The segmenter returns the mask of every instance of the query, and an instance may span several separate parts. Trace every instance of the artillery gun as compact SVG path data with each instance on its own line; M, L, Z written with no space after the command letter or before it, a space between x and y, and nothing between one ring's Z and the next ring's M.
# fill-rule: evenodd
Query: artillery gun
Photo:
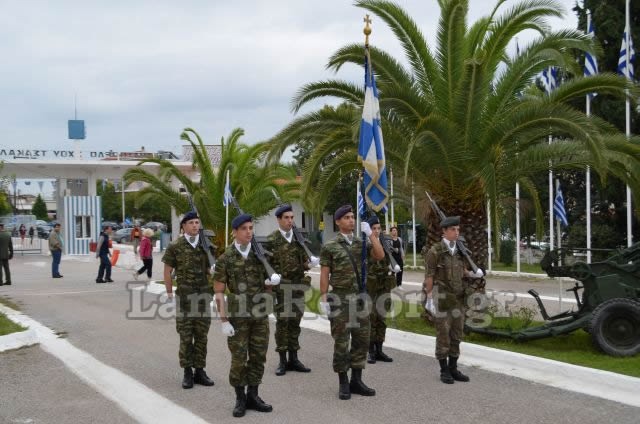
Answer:
M578 306L577 310L566 311L556 315L549 316L537 292L532 289L527 292L537 301L545 325L514 331L469 326L468 330L477 333L511 338L515 340L531 340L571 333L576 330L583 329L590 333L594 345L611 356L632 356L640 353L640 242L602 261L589 264L580 261L571 263L566 260L570 255L570 251L579 249L560 249L547 252L541 262L542 269L551 277L569 277L579 281L567 292L573 292Z

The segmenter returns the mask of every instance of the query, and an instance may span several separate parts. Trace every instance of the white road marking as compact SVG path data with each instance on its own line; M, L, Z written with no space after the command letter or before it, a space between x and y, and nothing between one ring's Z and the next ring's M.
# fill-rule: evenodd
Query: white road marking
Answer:
M120 371L103 363L84 351L77 348L65 339L58 338L52 330L27 316L4 305L0 305L0 310L12 320L35 331L43 349L63 362L75 375L115 404L135 420L141 423L158 424L174 424L178 422L194 424L206 424L206 421L184 408L176 404L152 390L148 387Z
M37 292L33 293L21 292L14 292L10 293L11 295L30 296L38 296L61 295L85 294L108 292L121 292L121 289L113 289L111 290L89 290L79 291L57 292Z

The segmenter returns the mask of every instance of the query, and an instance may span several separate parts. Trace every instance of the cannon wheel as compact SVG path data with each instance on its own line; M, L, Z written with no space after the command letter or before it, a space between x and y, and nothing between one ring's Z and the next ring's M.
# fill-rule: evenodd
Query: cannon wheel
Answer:
M632 356L640 353L640 303L626 298L615 298L607 301L597 306L593 313L589 328L594 345L606 353L613 356Z

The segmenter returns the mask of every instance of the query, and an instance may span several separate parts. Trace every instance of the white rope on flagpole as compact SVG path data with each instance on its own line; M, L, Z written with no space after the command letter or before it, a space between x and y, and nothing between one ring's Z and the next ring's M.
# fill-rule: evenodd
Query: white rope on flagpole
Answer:
M491 219L490 200L487 200L487 232L488 254L488 271L491 272L492 268L492 254L491 231Z
M393 174L392 167L390 167L390 184L391 204L391 225L394 226L396 225L394 211L394 189Z
M356 235L360 230L360 218L359 201L358 197L360 192L361 186L360 178L359 177L357 181L356 198L356 214L355 212L356 218L356 225L355 229Z

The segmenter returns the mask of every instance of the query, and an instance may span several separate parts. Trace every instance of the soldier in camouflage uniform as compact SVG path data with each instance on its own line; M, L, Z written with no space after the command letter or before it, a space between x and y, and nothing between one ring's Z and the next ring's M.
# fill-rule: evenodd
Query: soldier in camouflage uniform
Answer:
M215 383L208 377L205 371L207 351L207 338L211 320L210 306L212 291L208 280L210 266L207 255L199 240L200 220L195 212L186 213L181 222L181 226L184 232L184 236L180 237L168 247L162 259L164 265L164 278L166 290L169 297L173 298L173 288L171 274L175 269L178 301L178 308L176 314L176 328L180 338L179 357L180 367L184 368L184 374L182 386L185 390L193 387L194 383L212 387ZM192 369L195 368L195 375Z
M386 328L386 316L390 309L391 303L390 293L392 289L396 287L396 278L391 269L391 264L389 259L386 254L382 260L377 261L370 255L368 259L367 278L367 293L371 299L372 305L370 317L370 327L371 325L369 348L368 363L373 364L378 360L385 362L391 362L394 360L384 353L382 347L385 340ZM378 238L381 232L381 226L378 216L374 215L367 220L375 237Z
M250 244L253 233L253 224L251 215L243 214L233 219L232 226L235 240L218 259L213 279L216 296L216 301L222 324L222 331L228 338L228 347L231 353L231 365L229 375L229 382L236 390L236 404L233 411L233 416L238 417L244 416L247 408L262 412L272 412L272 406L265 403L258 395L258 387L262 381L269 340L269 326L268 315L272 310L271 283L263 266L252 249ZM229 291L226 307L224 299L225 288Z
M339 377L339 399L350 399L352 393L367 396L375 396L375 390L368 387L362 382L362 371L365 366L370 331L369 314L370 305L361 294L358 267L363 241L353 236L355 219L350 205L346 205L335 210L334 219L341 232L334 239L323 246L320 260L321 270L320 289L322 294L320 305L321 310L330 320L332 336L334 340L333 368ZM367 247L368 254L375 260L381 260L384 256L384 251L377 237L373 237L371 229L367 222L362 222L361 229L371 242ZM350 367L353 371L349 382L347 373ZM327 302L327 293L331 285L330 302Z
M276 347L280 359L276 372L277 376L285 375L287 370L307 373L311 371L298 358L297 352L300 348L299 337L301 332L300 323L305 310L304 299L305 291L310 287L311 277L304 275L305 270L318 265L319 259L315 257L308 258L304 249L295 239L293 233L294 215L291 205L282 205L275 212L279 228L268 236L266 247L272 254L270 263L274 269L282 278L280 284L274 288L276 295L275 313L277 318L275 335ZM287 362L287 351L290 357Z
M447 217L441 221L440 225L443 230L443 238L441 242L434 244L427 253L425 260L425 276L424 289L427 296L426 308L435 316L436 338L436 358L440 364L440 378L443 383L452 384L456 381L469 382L469 377L457 370L457 363L460 352L460 343L463 337L463 332L465 316L465 300L466 288L462 277L475 278L483 278L483 272L479 269L476 274L468 270L465 265L465 260L455 243L459 236L460 217ZM432 291L435 286L435 291L432 297Z

